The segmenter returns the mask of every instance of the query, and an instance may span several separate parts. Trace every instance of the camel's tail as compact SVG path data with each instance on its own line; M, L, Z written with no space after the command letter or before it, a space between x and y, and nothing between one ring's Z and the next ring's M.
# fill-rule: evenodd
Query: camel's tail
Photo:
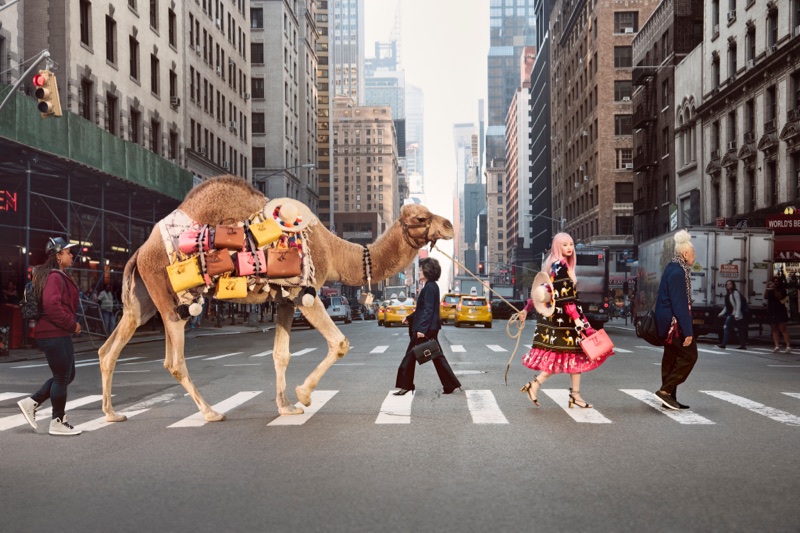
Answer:
M135 280L137 273L137 259L140 251L137 249L127 262L125 266L123 274L122 299L123 305L127 307L134 303L135 299L134 291L136 282Z

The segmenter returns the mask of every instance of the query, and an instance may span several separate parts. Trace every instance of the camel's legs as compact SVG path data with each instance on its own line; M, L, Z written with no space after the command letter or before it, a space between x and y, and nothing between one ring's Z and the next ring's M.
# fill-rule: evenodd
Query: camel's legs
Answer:
M304 410L295 406L289 402L286 396L286 369L290 360L289 339L294 310L294 306L285 301L279 304L278 309L273 353L273 357L276 374L276 401L280 414L302 414Z
M225 420L225 416L214 411L211 407L202 397L190 378L184 355L184 346L185 336L184 331L186 320L180 320L165 323L166 345L167 351L164 366L185 389L195 402L205 420L210 422Z
M349 350L349 342L332 321L319 297L316 297L312 307L300 307L301 311L308 320L323 336L326 340L328 345L328 352L326 356L314 370L305 380L303 384L296 387L295 391L298 399L303 405L309 406L311 402L311 393L316 387L320 379L335 362L346 355Z

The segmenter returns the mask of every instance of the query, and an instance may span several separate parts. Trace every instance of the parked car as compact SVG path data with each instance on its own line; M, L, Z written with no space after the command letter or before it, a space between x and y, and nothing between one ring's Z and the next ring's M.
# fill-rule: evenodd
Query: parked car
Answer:
M498 299L493 299L491 303L491 311L493 318L508 319L515 313L524 309L526 302L519 300L508 300L508 302ZM528 318L533 318L534 313L530 313Z
M377 312L377 318L379 326L383 326L386 312L386 308L390 305L390 300L384 300L380 305Z
M370 320L375 318L375 311L371 306L367 306L363 304L357 303L352 306L352 319Z
M376 308L372 305L363 305L364 309L363 316L365 320L374 320L376 317Z
M444 296L440 304L440 318L443 324L447 323L448 321L453 322L455 319L455 310L456 306L460 300L460 296L453 293L446 293Z
M330 297L321 298L328 314L334 322L341 319L346 325L352 322L352 310L346 298L342 296L332 296Z
M386 309L384 320L384 326L389 327L393 325L403 325L402 322L407 316L414 312L416 307L415 304L398 304L396 305L389 305Z
M486 297L470 296L462 296L460 302L456 305L455 324L457 328L467 324L475 325L482 324L487 328L492 328L492 314Z
M306 318L301 312L299 308L295 308L292 323L292 328L299 327L307 327L313 329L314 326L310 324Z

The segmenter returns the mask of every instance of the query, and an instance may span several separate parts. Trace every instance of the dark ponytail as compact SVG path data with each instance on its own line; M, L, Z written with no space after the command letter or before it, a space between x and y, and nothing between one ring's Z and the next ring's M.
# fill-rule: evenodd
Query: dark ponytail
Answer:
M58 270L60 267L55 254L51 256L48 256L47 260L41 265L34 267L35 269L32 276L32 280L37 300L41 302L43 292L49 273L54 269Z

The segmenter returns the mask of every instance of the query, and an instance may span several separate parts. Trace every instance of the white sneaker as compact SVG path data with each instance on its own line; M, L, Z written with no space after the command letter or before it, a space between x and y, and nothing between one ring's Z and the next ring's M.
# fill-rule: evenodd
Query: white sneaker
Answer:
M39 404L30 397L26 398L17 402L17 403L24 417L29 424L35 431L38 427L35 418L35 411Z
M790 354L788 353L792 353L791 348L790 346L787 346L784 352L785 353Z
M80 430L76 430L72 425L68 423L65 415L63 419L56 418L51 420L49 431L49 435L64 436L80 435L82 431Z

